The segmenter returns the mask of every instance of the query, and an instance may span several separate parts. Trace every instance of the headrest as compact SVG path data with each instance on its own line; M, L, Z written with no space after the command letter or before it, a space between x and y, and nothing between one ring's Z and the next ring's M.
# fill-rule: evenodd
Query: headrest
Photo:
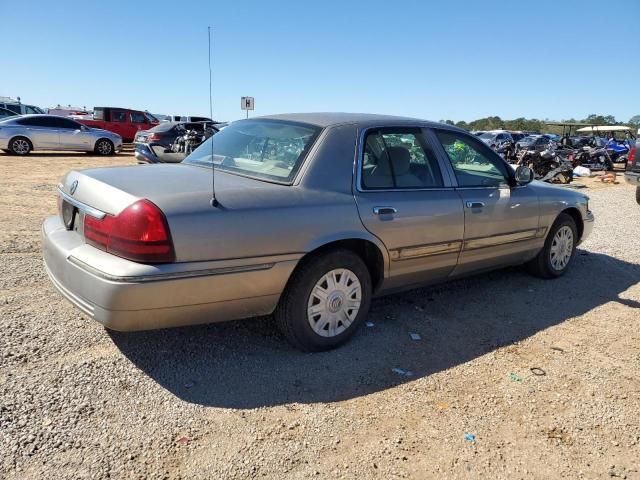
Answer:
M388 156L393 166L393 172L397 177L409 173L411 156L409 151L405 148L400 146L392 146L387 149ZM378 163L376 175L391 175L389 164L383 156L381 160Z

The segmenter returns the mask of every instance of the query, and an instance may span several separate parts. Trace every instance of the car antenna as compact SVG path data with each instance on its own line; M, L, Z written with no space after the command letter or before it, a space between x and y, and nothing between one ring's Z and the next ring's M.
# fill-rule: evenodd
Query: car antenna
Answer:
M209 77L209 95L210 117L213 121L212 94L212 78L211 55L211 28L212 27L208 26L208 55ZM211 150L212 172L212 197L210 203L212 207L216 208L220 205L216 197L215 188L215 171L213 149L213 143L211 140Z

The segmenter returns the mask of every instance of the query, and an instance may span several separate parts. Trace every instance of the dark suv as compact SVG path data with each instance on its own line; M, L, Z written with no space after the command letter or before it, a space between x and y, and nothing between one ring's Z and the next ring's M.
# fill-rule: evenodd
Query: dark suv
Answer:
M629 153L625 176L626 181L631 184L636 186L636 200L639 205L640 203L640 159L637 152L637 146L633 145ZM638 133L640 134L640 129Z

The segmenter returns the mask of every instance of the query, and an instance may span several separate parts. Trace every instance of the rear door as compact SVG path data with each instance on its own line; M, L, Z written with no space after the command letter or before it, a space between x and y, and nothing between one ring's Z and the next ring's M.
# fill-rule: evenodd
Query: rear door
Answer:
M449 167L458 185L456 189L464 204L464 243L454 275L464 274L516 263L531 253L538 250L544 241L545 228L539 228L539 203L537 193L528 185L511 187L511 174L506 170L510 167L493 151L470 135L456 131L435 129L435 135L439 142L440 151L449 161Z
M92 150L93 147L92 142L93 138L92 134L83 130L80 124L72 120L63 118L55 118L59 129L59 140L61 149L76 150L83 150L87 151Z
M59 146L59 136L58 129L54 121L54 117L40 116L30 116L19 119L15 122L24 127L35 149L57 149Z
M128 112L124 110L115 109L111 109L110 114L109 130L110 130L120 135L127 140L131 140L134 138L136 130L133 129L129 119Z
M359 141L355 196L360 216L365 227L383 242L390 254L390 277L386 285L390 288L433 282L444 279L450 274L456 265L463 238L464 216L461 199L451 184L449 176L443 173L442 164L426 140L420 128L407 128L389 127L369 129L361 133Z

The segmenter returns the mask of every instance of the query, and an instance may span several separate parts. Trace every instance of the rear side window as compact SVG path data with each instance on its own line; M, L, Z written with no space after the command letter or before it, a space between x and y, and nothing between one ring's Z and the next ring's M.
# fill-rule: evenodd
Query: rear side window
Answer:
M424 142L420 129L383 129L367 132L361 169L362 187L366 189L400 189L437 188L443 186L442 176L435 156Z
M125 122L127 121L126 116L126 112L117 110L113 110L111 113L111 121L114 122Z
M15 121L20 125L26 126L49 127L53 126L53 122L50 122L47 117L26 117Z
M21 112L20 105L12 104L6 104L6 108L11 111L17 114L21 114Z
M503 161L485 145L471 137L458 132L450 131L436 130L436 135L445 151L452 165L459 187L498 187L506 184L509 178Z

